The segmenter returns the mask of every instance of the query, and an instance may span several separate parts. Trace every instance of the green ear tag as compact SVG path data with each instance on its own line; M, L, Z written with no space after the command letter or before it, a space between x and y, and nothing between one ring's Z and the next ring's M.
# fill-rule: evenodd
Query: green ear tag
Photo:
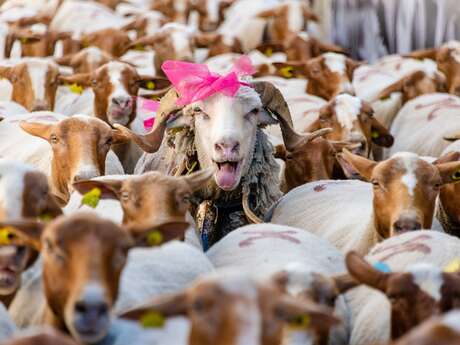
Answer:
M308 314L304 314L297 317L290 323L291 328L298 329L305 329L309 327L310 323L310 317Z
M82 86L75 83L71 84L69 86L70 91L77 94L81 94L83 92L83 88Z
M455 172L454 172L452 176L452 179L455 181L460 180L460 170Z
M268 56L266 57L271 57L273 54L273 49L270 47L269 47L264 51L264 55Z
M41 221L48 222L52 220L53 218L53 216L47 213L43 213L45 214L42 214L38 217Z
M86 205L93 208L96 208L100 200L101 195L101 191L98 187L94 188L90 191L83 195L83 197L81 203L82 205Z
M164 316L159 313L155 312L147 312L140 318L140 322L143 328L159 328L163 327L165 323L165 320Z
M5 228L0 228L0 245L10 245L11 243L11 238L12 234L9 229L11 229L8 227L3 227Z
M147 242L149 246L160 246L163 241L163 236L161 232L157 230L150 232L147 237Z
M156 85L155 84L153 81L148 81L146 85L147 89L152 90L154 90Z
M374 139L378 139L380 136L379 132L374 130L375 131L371 131L371 137Z
M459 271L460 271L460 259L457 258L452 261L444 268L444 272L447 273L455 273Z
M287 66L280 69L280 74L285 78L291 78L293 77L293 73L294 69L292 66Z

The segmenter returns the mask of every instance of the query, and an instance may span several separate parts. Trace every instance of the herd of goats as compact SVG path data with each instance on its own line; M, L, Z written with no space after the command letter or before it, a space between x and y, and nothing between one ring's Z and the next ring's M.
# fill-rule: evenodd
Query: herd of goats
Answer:
M414 51L405 55L387 55L372 63L352 59L345 49L327 40L316 0L192 0L4 0L0 7L0 345L460 345L460 68L460 41L449 41L438 47Z

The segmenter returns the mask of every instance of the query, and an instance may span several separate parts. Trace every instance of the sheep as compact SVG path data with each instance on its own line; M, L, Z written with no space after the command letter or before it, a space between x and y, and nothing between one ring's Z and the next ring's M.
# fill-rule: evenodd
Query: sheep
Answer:
M392 272L411 272L420 271L420 279L422 279L422 272L434 272L425 276L426 281L421 280L417 286L424 291L432 291L436 297L436 284L443 283L446 288L441 291L441 295L445 304L436 303L432 310L435 314L445 308L450 308L459 303L454 291L447 289L449 275L456 279L457 273L447 273L435 284L436 279L445 267L448 272L455 272L460 248L460 240L456 238L440 232L432 231L415 231L390 238L372 248L366 258L372 265L381 262L387 265ZM405 323L402 322L391 327L390 304L387 298L380 292L372 290L367 287L360 287L348 294L349 303L351 310L353 330L350 341L350 345L361 345L373 343L386 343L390 338L392 328L396 337L399 331L408 331L407 326L412 327L428 316L425 309L420 309L421 313L417 317L407 318ZM373 268L359 265L357 269L352 269L352 274L362 282L370 284L368 280L362 279L363 275L357 272L379 272ZM413 301L408 304L399 304L409 306L404 315L412 315L414 309L420 302ZM415 296L419 292L411 290L406 296ZM454 288L458 289L458 283L454 283ZM392 294L388 289L383 293ZM393 303L398 303L397 295ZM423 305L428 308L431 303ZM376 318L376 310L380 312ZM406 286L412 289L413 285ZM431 283L429 279L435 279Z
M115 127L129 136L147 152L157 152L152 155L144 155L139 161L135 170L137 174L150 170L159 170L167 173L181 175L187 166L190 172L198 167L205 168L212 167L216 169L212 183L192 198L192 214L205 241L211 244L232 230L251 221L258 223L268 209L281 195L279 188L279 168L273 156L273 148L266 136L259 127L277 122L268 112L274 113L278 120L292 127L289 110L280 92L269 83L260 82L247 86L241 86L234 98L221 93L215 94L204 100L182 107L176 105L177 95L174 89L162 99L163 109L158 109L159 121L153 131L145 136L138 135L121 126ZM167 126L171 130L163 141L163 134ZM177 114L166 123L165 119L173 112ZM200 223L205 222L207 229L203 229ZM174 148L169 144L174 142ZM209 239L204 238L210 234Z
M21 161L33 165L48 176L52 194L63 204L67 203L70 193L73 189L72 185L74 181L98 176L105 173L112 174L123 174L123 169L118 159L110 149L112 145L118 142L125 142L129 139L122 136L108 125L97 118L80 115L69 117L51 112L37 112L24 115L9 117L0 122L0 135L2 139L0 146L0 156Z
M401 151L411 151L423 156L439 157L448 144L443 137L460 131L460 121L458 117L458 109L460 109L460 98L453 95L442 93L434 93L417 97L405 104L398 113L391 128L391 133L395 138L395 143L388 153L392 154Z
M346 150L338 157L347 176L359 176L370 184L359 181L321 181L310 183L292 190L280 200L271 212L271 218L265 220L276 223L305 229L327 239L343 252L354 250L363 255L367 253L370 248L381 240L400 233L425 228L431 228L437 196L442 185L456 182L455 173L460 169L460 163L430 164L415 154L411 153L399 153L385 161L378 163L350 153ZM304 207L299 205L309 205Z
M336 315L342 319L341 327L334 329L331 340L331 344L348 344L351 328L349 322L349 313L346 299L341 295L355 286L354 282L341 275L346 271L344 264L344 256L328 242L300 229L274 224L256 224L238 228L215 244L206 254L217 270L226 269L248 272L252 276L262 279L267 279L275 277L278 282L287 292L295 297L310 298L315 302L336 309ZM287 338L295 338L295 334L291 334Z

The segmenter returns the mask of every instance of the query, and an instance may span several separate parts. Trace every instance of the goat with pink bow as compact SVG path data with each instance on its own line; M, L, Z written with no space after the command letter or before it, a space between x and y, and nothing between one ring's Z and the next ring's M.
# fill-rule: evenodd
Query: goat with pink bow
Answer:
M141 173L152 170L158 170L175 175L186 174L199 169L215 168L214 177L206 188L191 195L190 199L192 212L205 249L229 232L240 226L250 223L258 223L270 207L281 195L279 188L279 167L273 156L273 147L262 130L265 126L279 123L285 135L285 141L288 146L305 139L311 134L299 135L293 132L291 116L287 105L281 93L271 84L267 82L251 83L250 76L254 71L248 57L243 56L227 75L220 75L210 72L207 66L203 65L177 61L166 61L162 67L164 72L174 87L161 101L153 128L146 136L138 135L121 126L116 127L127 134L146 152L138 163L134 173Z

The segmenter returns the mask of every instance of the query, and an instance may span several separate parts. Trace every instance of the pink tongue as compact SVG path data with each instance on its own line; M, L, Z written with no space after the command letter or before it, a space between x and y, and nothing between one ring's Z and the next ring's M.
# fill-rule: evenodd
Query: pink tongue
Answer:
M217 173L217 182L220 187L224 189L228 188L232 188L236 182L236 173L235 168L234 166L227 163L225 164L220 165L219 169Z

